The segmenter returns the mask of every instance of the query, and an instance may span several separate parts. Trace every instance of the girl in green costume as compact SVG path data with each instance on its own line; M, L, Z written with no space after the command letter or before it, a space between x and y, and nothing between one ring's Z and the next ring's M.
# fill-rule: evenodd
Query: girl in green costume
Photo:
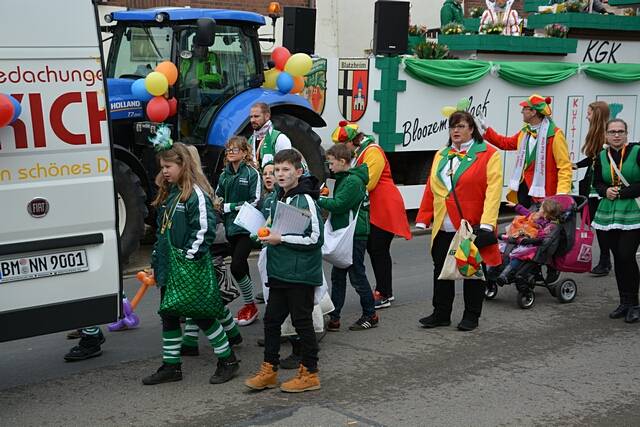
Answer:
M620 305L608 315L611 319L624 317L626 322L631 323L640 321L640 308L638 296L640 280L640 274L636 257L636 253L640 244L640 145L627 143L627 124L621 118L608 121L606 133L607 144L595 159L593 184L599 195L603 198L600 202L593 221L593 227L602 232L613 254L615 275L620 297Z

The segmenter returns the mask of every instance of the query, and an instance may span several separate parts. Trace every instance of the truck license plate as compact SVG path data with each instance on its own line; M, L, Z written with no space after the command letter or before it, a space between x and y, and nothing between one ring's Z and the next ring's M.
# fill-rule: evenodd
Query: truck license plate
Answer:
M12 282L37 278L81 272L89 270L86 251L83 249L69 251L59 252L29 256L6 258L0 260L0 283Z

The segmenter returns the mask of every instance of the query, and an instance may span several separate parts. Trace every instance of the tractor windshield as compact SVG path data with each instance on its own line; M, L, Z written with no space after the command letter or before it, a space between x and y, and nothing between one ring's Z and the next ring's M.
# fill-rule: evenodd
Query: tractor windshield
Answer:
M241 27L231 25L217 24L216 29L215 42L211 47L199 46L194 43L196 27L188 28L180 33L178 48L179 63L178 102L180 110L180 129L181 137L195 144L204 143L211 120L217 110L225 101L248 88L259 85L257 59L255 38Z
M153 71L158 63L171 58L171 39L173 31L170 27L126 27L121 30L120 37L116 37L116 46L112 46L112 60L109 65L108 77L129 78L141 78Z

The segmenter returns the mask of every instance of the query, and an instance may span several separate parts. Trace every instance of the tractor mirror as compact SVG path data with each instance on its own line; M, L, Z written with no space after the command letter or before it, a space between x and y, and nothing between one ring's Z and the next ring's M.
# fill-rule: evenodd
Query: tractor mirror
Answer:
M201 18L197 20L197 29L195 37L194 42L197 46L209 47L213 45L215 38L215 20L208 18Z

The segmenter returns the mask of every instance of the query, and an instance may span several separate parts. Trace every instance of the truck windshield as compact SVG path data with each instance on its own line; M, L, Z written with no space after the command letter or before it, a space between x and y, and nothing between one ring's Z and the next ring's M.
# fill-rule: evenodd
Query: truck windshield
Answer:
M170 27L127 27L122 30L121 36L118 39L117 51L114 54L113 59L109 65L108 73L108 77L129 78L141 78L153 71L158 63L171 58L171 38L173 31Z
M253 39L239 27L231 25L216 25L215 43L209 47L196 46L194 42L195 27L180 32L178 49L179 57L179 71L178 98L180 109L180 130L183 138L192 140L192 144L204 143L211 120L216 111L224 102L238 93L252 86L256 81L257 68Z

